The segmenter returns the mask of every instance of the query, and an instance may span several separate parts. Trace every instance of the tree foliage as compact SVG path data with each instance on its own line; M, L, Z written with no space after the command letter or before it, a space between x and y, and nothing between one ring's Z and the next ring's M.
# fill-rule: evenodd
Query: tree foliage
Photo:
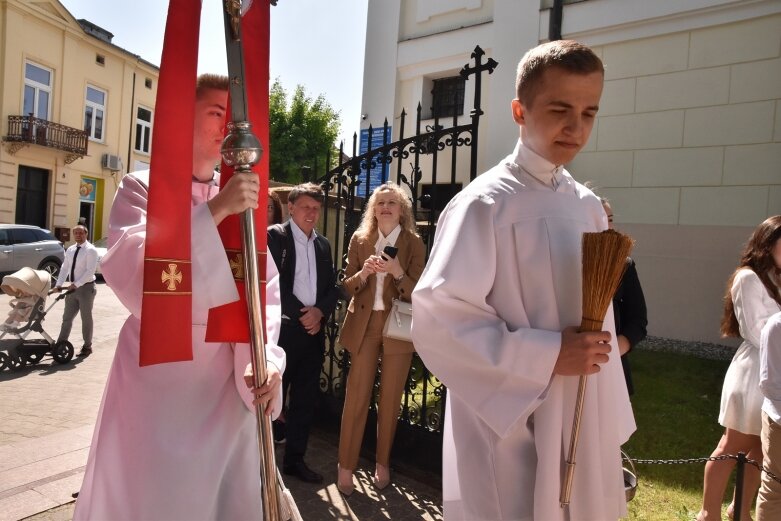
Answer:
M320 175L324 170L328 151L331 150L331 157L335 158L334 145L340 130L339 112L334 110L321 94L313 99L308 95L302 85L297 86L288 105L288 94L277 77L270 89L270 175L273 180L291 183L298 183L302 181L301 170L303 166L310 167L313 175Z

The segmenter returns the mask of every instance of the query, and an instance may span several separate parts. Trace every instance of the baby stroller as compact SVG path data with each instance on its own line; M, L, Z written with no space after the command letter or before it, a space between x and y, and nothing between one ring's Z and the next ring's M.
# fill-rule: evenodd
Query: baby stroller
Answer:
M14 297L10 303L12 308L5 322L0 324L0 370L7 368L13 370L21 369L28 363L32 365L39 363L46 355L51 355L56 362L63 364L69 362L73 357L74 349L71 343L67 341L57 342L44 331L41 324L49 310L59 301L65 298L66 292L57 297L52 305L46 308L46 300L51 291L51 278L48 272L25 267L14 273L3 277L0 288L5 294ZM28 338L32 332L37 333L44 338Z

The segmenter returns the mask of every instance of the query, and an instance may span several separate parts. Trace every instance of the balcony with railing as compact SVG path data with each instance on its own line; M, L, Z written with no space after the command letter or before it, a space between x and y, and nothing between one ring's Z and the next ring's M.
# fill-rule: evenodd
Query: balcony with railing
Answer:
M32 116L22 116L8 115L8 133L2 140L8 144L8 152L13 155L23 147L32 144L60 150L66 153L65 163L68 164L86 155L88 146L88 135L86 131L70 127Z

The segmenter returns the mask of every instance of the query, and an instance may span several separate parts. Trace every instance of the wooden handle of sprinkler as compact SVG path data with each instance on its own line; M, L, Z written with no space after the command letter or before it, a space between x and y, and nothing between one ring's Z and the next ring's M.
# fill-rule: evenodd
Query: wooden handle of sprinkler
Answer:
M563 508L569 505L576 463L576 452L579 439L581 422L586 389L587 375L580 375L573 420L569 449L565 472L560 494L560 506ZM584 317L583 316L580 328L581 332L602 331L602 321L598 321Z

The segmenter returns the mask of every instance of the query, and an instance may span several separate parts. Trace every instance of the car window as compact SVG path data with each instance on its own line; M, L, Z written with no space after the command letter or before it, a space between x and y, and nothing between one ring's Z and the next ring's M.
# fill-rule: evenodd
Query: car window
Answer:
M12 240L12 244L28 243L37 242L38 240L33 230L25 228L15 229L9 230Z
M55 239L51 234L51 233L46 230L42 229L35 229L31 230L33 231L38 241L44 241L55 240Z
M5 229L0 229L0 245L8 245L10 244L7 230Z

